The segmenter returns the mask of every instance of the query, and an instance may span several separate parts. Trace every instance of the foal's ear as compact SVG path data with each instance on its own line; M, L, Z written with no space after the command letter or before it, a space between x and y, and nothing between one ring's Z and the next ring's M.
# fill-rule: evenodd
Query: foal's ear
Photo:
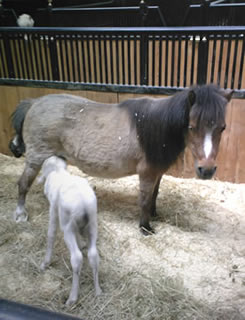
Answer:
M196 95L194 91L192 90L190 90L188 94L188 99L190 107L194 104L196 99Z
M44 183L45 179L45 177L43 174L37 178L37 183L40 184Z
M228 89L224 90L223 89L223 94L225 98L226 98L229 103L230 99L231 101L232 95L234 92L234 90Z

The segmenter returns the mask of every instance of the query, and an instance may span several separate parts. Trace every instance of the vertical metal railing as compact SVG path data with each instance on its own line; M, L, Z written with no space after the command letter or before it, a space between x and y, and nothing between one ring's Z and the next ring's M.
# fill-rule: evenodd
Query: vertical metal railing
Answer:
M0 84L3 79L16 80L35 81L62 83L85 84L91 87L97 85L109 87L130 88L136 87L161 89L181 88L190 86L196 83L200 84L214 82L225 88L229 87L238 90L245 89L245 69L244 65L245 45L245 28L202 28L197 28L118 28L114 29L106 28L33 28L29 29L11 28L0 28Z

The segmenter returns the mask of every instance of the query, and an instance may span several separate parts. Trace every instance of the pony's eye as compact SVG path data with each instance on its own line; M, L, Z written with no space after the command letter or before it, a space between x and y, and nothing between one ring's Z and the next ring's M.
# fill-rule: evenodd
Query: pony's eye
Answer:
M222 126L220 131L222 132L226 129L226 125L224 125Z
M193 126L189 125L188 128L191 132L192 131L194 130Z

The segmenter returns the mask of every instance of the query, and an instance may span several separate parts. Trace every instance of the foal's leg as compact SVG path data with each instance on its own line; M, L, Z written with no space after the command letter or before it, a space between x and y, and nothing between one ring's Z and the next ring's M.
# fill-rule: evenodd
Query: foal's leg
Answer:
M94 285L96 294L96 296L101 294L102 291L99 284L98 270L99 268L99 257L96 245L97 237L97 218L96 213L97 209L95 208L94 207L94 212L89 212L89 215L90 219L88 228L89 234L89 238L88 259L93 272Z
M49 215L49 223L48 232L47 247L45 256L44 260L41 265L41 270L44 270L50 265L51 261L54 244L56 235L57 227L57 222L58 218L57 213L58 215L56 208L55 208L52 206L50 206Z
M69 297L66 303L68 305L70 305L76 302L78 298L79 286L79 278L82 266L83 257L82 253L79 248L77 243L75 231L68 227L64 229L64 239L67 246L70 252L70 261L72 266L73 274L72 282L72 286Z
M88 250L88 259L93 272L94 285L96 294L96 296L100 295L102 291L99 284L98 270L99 266L99 257L96 246L95 244L94 244L90 246Z
M140 188L139 201L141 209L140 226L141 229L144 235L148 235L154 233L154 231L150 225L150 223L149 223L152 210L152 204L153 198L154 188L156 185L158 177L154 175L150 175L142 174L144 175L139 175L140 183Z
M18 192L19 190L18 202L16 210L14 214L14 219L18 222L23 221L27 221L28 217L28 216L25 209L25 201L26 195L30 188L32 184L40 169L41 165L36 165L26 162L24 172L23 172L21 177L18 182Z
M156 201L158 194L159 190L159 186L161 181L162 176L161 175L158 179L154 188L154 190L152 198L151 212L151 216L154 217L158 216L157 215L156 208Z

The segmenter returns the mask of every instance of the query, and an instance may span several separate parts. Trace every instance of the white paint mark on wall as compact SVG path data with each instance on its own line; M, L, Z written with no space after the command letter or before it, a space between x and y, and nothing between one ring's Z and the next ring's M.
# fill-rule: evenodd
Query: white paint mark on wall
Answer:
M210 132L206 134L204 140L204 153L206 158L208 158L210 156L212 149L212 132Z

